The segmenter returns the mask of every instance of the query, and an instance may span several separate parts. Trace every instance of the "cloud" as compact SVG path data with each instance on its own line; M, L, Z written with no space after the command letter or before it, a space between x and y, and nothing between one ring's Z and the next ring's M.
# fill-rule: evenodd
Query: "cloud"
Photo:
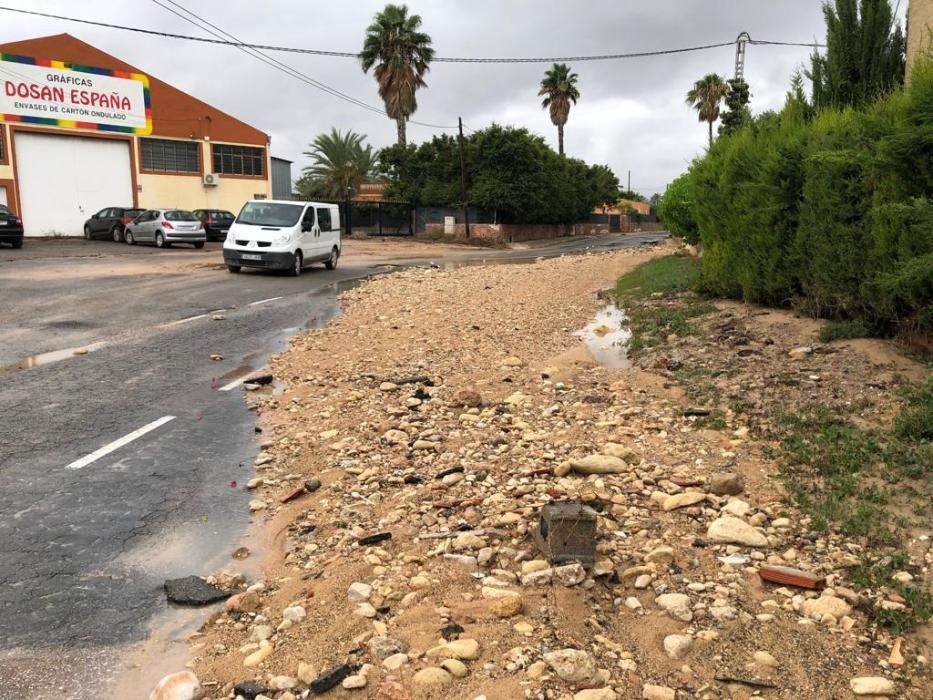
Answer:
M818 0L593 0L569 3L564 0L411 0L408 7L421 15L439 56L564 56L641 51L731 41L744 29L754 38L810 42L825 34ZM365 133L376 148L395 141L395 125L386 118L334 98L233 49L0 13L0 43L66 31L272 134L272 154L295 160L294 175L306 164L301 152L316 135L333 127ZM583 97L571 113L566 135L568 154L611 166L623 181L630 168L633 187L649 194L676 177L705 146L705 129L682 99L692 82L708 72L733 73L734 49L728 47L702 52L607 62L573 62ZM494 122L527 127L556 144L556 132L535 93L546 64L457 64L435 63L427 77L429 88L420 92L416 120L454 126L460 116L474 130ZM338 3L271 0L258 4L250 0L176 0L244 41L347 51L358 51L367 24L384 3L371 0ZM16 7L186 34L204 33L151 2L116 0L75 3L68 0L9 0ZM779 107L793 71L808 57L808 48L749 46L746 75L752 89L754 112ZM381 106L372 76L364 74L356 60L276 53L272 56L327 84L377 107ZM416 142L430 137L436 130L411 125L408 136Z

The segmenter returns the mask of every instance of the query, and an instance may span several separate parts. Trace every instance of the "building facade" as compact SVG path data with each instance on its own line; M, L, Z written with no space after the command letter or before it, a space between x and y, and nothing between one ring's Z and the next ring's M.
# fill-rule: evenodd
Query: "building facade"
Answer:
M26 236L81 236L84 220L105 207L224 209L237 213L247 199L272 196L272 173L269 135L209 105L68 34L63 34L0 45L0 166L0 203L6 203L23 218ZM125 85L129 96L120 96Z
M907 19L907 76L909 80L911 69L918 56L933 51L933 0L910 0Z

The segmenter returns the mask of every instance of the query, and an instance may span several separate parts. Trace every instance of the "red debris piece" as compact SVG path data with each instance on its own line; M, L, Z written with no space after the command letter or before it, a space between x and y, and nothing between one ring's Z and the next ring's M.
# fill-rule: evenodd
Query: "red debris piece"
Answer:
M235 480L231 480L230 483L230 487L232 488L236 488L237 486L237 481Z
M784 585L788 585L808 589L813 589L817 590L825 587L825 578L812 573L789 567L768 565L760 567L759 575L763 580Z
M297 498L306 493L304 486L299 486L284 495L279 499L281 503L287 503Z

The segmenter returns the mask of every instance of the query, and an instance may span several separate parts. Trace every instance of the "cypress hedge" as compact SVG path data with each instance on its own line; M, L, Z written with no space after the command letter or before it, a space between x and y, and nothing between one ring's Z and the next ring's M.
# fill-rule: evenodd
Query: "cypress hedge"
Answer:
M794 307L818 317L862 321L876 333L908 332L930 334L933 328L933 61L915 65L910 85L863 109L824 110L813 116L808 106L791 92L781 113L765 113L734 135L720 137L704 157L693 163L688 174L692 210L703 248L700 285L705 291L764 304Z

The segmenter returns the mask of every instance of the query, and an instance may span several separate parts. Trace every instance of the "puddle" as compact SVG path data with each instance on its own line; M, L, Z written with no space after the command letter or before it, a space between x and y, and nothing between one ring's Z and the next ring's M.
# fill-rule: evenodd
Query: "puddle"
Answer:
M100 341L86 345L75 347L33 355L23 359L19 363L0 368L0 374L20 370L29 369L49 364L78 356L82 356L99 349L107 345L106 341Z
M631 338L631 332L626 326L627 318L623 310L613 305L609 305L599 311L588 325L576 334L582 341L587 350L596 362L605 367L624 369L632 366L627 354L628 345Z

